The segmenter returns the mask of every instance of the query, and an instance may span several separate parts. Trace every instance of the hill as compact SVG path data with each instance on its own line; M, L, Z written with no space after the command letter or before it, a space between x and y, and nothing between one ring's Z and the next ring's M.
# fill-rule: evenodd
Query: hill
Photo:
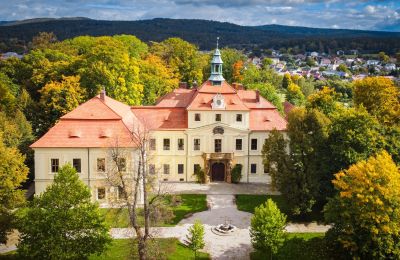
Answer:
M0 24L0 42L6 42L10 39L17 39L26 45L36 35L40 32L54 32L59 40L70 38L82 35L89 35L93 36L123 34L132 34L144 41L161 41L170 37L179 37L196 44L202 49L208 50L214 48L217 35L221 38L221 45L243 49L278 48L293 48L303 51L329 51L357 49L363 52L371 52L384 51L388 53L393 53L400 51L399 47L400 33L387 32L333 29L323 29L276 25L252 26L242 26L230 23L204 20L186 19L170 19L158 18L150 20L128 21L116 21L94 20L78 17L76 18L69 18L53 19L45 18L11 22L4 24Z

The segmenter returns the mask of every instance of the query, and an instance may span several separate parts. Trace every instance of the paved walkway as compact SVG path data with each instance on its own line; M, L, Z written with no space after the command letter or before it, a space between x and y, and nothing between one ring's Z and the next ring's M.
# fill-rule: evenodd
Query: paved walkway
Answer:
M279 192L273 190L270 184L262 183L247 183L231 184L224 182L213 182L209 184L187 183L172 183L163 183L162 186L165 191L170 193L181 194L191 194L224 195L247 194L268 194L272 195L275 194L279 194Z
M205 225L205 240L206 244L204 251L210 253L211 257L218 260L227 259L249 259L249 254L252 250L249 232L250 221L252 214L246 212L238 211L235 204L233 195L208 195L207 199L210 209L206 211L195 213L191 217L184 219L175 227L164 227L152 228L151 233L153 237L158 237L162 238L171 237L177 237L181 242L185 243L188 228L198 219ZM326 232L329 226L325 226L314 223L308 224L288 224L286 228L287 232ZM221 236L214 234L211 230L215 225L224 223L226 221L234 225L238 228L231 236ZM114 238L128 238L134 236L134 231L131 229L112 229L111 233Z

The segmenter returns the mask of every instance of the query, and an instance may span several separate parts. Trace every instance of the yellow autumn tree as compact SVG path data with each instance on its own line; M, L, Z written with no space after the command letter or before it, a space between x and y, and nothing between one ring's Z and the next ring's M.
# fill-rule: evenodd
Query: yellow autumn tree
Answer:
M242 73L244 66L244 64L242 60L239 60L233 64L233 73L232 78L233 82L241 82L243 79L243 73Z
M297 106L301 106L305 101L305 97L300 88L297 84L293 83L292 83L288 86L287 90L287 94L286 97L287 101Z
M333 199L329 201L325 208L325 216L327 221L334 224L326 236L338 242L354 259L399 259L400 255L400 171L390 156L385 150L376 155L352 165L346 170L341 171L335 175L335 179L332 181L338 193Z
M311 94L307 99L307 107L309 108L313 108L318 109L323 112L327 115L331 114L339 109L340 109L341 105L338 101L340 96L333 88L325 87L315 93Z
M356 106L364 106L369 113L377 117L379 121L385 124L391 124L400 123L400 92L392 80L384 77L368 77L361 80L354 81L354 102Z

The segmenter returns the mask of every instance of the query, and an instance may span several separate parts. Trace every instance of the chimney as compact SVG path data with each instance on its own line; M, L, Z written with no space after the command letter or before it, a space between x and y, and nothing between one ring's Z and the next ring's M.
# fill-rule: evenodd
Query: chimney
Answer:
M180 82L179 84L179 88L183 89L187 89L187 85L188 87L187 82Z
M100 99L103 101L105 101L106 93L105 88L103 88L100 93Z
M260 95L259 90L256 90L256 103L259 103L260 101Z
M198 86L197 81L193 81L192 86L192 88L196 89Z

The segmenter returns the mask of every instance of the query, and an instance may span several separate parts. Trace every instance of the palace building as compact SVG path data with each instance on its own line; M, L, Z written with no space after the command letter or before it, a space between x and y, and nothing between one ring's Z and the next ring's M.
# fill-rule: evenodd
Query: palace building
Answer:
M148 153L149 157L148 172L158 176L159 181L172 182L195 182L194 169L199 166L205 171L208 181L222 181L231 182L231 171L235 164L242 164L242 182L269 182L269 175L264 171L261 153L263 144L270 131L274 129L285 131L287 124L285 119L271 103L259 95L258 91L246 90L236 84L230 85L225 81L222 72L223 63L220 52L217 47L211 62L211 77L199 87L188 88L183 84L172 92L160 98L154 106L129 106L108 97L104 91L61 118L57 124L31 146L35 152L35 183L36 193L42 192L51 181L61 165L69 162L74 166L84 182L88 184L92 191L94 199L101 201L106 200L110 193L117 193L118 189L107 186L105 172L112 166L107 154L109 150L117 141L119 146L127 149L125 162L127 171L135 169L135 147L131 137L131 132L135 125L144 125L149 132Z

